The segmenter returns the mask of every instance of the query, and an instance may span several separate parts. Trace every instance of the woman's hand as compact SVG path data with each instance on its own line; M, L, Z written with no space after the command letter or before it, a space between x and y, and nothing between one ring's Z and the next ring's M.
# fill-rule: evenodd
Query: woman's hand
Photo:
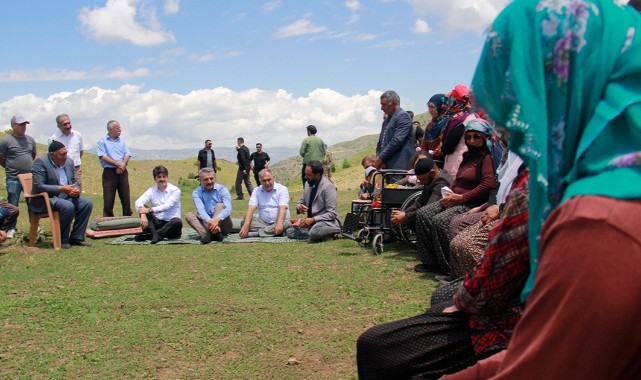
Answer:
M440 202L442 205L449 208L454 206L461 205L465 202L464 197L461 195L453 193L449 193L446 197L441 199Z

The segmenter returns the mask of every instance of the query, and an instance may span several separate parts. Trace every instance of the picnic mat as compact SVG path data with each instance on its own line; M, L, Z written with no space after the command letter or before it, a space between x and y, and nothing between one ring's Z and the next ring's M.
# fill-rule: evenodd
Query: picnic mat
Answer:
M304 240L290 239L286 237L270 237L262 238L254 237L243 239L239 237L238 233L231 233L225 237L222 243L251 243L255 242L268 243L291 243L300 242ZM196 231L190 228L183 228L181 238L177 239L165 239L156 245L177 244L202 244L200 241L200 237ZM138 242L134 240L134 235L126 235L115 238L107 244L122 245L142 245L151 244L149 240ZM213 241L210 244L216 244L221 242Z

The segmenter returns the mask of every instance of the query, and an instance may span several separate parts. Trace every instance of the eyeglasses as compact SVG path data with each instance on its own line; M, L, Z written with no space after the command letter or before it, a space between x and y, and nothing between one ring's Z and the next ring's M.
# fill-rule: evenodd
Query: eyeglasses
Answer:
M484 138L484 136L480 134L476 133L470 133L465 135L465 139L468 140L476 139L479 140Z

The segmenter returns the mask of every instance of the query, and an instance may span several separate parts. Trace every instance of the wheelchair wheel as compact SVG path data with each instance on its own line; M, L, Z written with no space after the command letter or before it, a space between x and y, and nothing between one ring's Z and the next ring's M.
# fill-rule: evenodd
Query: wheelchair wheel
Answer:
M356 240L361 247L365 247L369 242L369 232L364 228L359 230L355 233Z
M416 235L414 231L406 224L397 225L399 235L404 242L412 246L412 247L416 247ZM406 199L403 203L400 208L401 211L404 211L411 205L421 196L422 192L416 192Z
M382 253L384 249L384 238L383 234L378 233L380 234L376 234L372 240L372 248L374 255L378 255Z

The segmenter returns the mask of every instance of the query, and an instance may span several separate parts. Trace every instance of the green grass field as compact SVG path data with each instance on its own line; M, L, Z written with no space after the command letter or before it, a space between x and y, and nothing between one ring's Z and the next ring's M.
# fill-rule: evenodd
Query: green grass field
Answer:
M27 248L18 237L9 247L0 249L0 322L0 378L85 378L89 379L122 378L196 379L356 379L355 342L361 332L375 324L418 314L428 308L429 296L436 285L432 277L413 272L412 268L418 261L415 252L400 243L386 245L383 255L373 256L372 251L346 239L317 244L298 243L284 244L251 243L233 244L141 246L109 245L106 240L92 240L93 247L53 251L50 237L36 249ZM339 191L341 220L349 208L354 191ZM194 209L188 192L182 191L183 215ZM94 201L94 217L101 216L102 196L88 194ZM247 203L235 200L233 217L242 217ZM25 207L22 203L19 230L26 232L28 227ZM151 185L151 178L135 177L137 190ZM292 206L301 197L301 189L292 187ZM48 222L42 222L43 231L48 231Z

